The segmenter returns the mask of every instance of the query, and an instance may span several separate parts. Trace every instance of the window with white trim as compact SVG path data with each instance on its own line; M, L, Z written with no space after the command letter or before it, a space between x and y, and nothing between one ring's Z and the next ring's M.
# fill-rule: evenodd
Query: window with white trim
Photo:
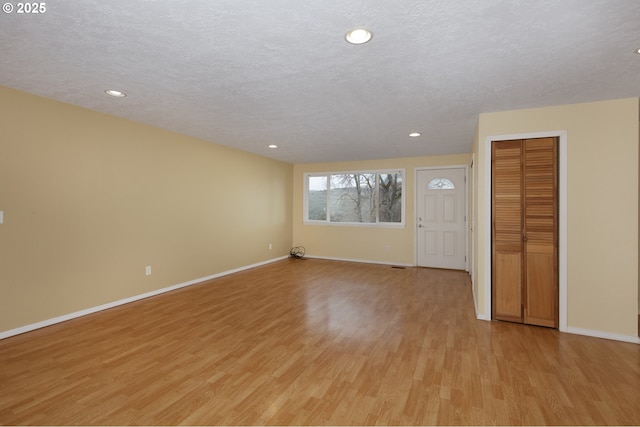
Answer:
M404 209L405 199L403 190L404 170L375 170L373 171L358 171L323 173L308 173L304 175L305 182L304 205L304 221L308 223L393 226L404 225Z

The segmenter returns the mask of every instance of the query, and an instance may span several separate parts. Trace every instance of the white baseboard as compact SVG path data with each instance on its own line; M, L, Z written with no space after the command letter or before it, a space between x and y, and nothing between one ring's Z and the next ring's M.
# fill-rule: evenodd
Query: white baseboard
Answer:
M10 337L66 321L98 312L154 296L210 280L271 263L288 258L288 256L281 257L219 273L178 284L116 301L49 319L2 332L0 332L0 340Z
M161 294L210 280L235 273L271 263L288 258L288 255L254 264L245 266L189 281L116 301L82 310L9 330L0 332L0 340L10 337L45 327L112 308ZM640 338L636 336L629 336L585 329L573 327L567 327L567 329L561 332L619 341L640 344ZM361 260L329 257L307 256L311 258L386 265L395 265L405 267L414 267L414 265L408 264L389 263L379 261ZM478 314L477 307L477 303L474 294L474 306L476 313L476 318L479 320L491 321L491 315Z
M599 331L585 329L573 327L567 327L566 330L562 332L593 337L625 342L640 344L640 338L637 336L630 336Z
M560 330L559 332L579 335L612 340L631 343L640 344L640 338L636 336L630 336L610 333L599 331L590 330L579 328L572 327L568 327L564 330ZM493 321L490 315L481 314L477 314L476 310L476 317L478 320Z
M394 266L407 267L415 267L415 265L411 264L395 263L383 261L377 261L358 259L339 258L333 257L327 257L311 255L308 254L304 256L307 258L323 259L326 260L339 261L374 264Z

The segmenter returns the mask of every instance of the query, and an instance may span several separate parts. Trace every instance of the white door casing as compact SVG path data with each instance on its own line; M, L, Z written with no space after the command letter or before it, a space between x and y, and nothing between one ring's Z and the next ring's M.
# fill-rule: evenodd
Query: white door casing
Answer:
M416 171L416 249L417 265L423 267L444 268L466 270L466 252L467 248L466 239L466 167L450 167L452 168L422 169Z

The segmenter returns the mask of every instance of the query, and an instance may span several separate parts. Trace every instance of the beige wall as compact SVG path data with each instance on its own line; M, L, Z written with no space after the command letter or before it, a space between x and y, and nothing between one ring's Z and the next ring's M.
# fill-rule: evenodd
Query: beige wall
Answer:
M0 224L0 332L207 276L287 255L292 243L291 216L293 166L177 134L0 87L0 118L2 125L0 144L0 210L4 211L4 224ZM146 265L152 266L152 276L145 276Z
M311 256L410 265L414 263L414 186L415 168L470 164L471 155L407 158L367 161L288 165L181 135L0 87L0 114L3 130L0 146L0 207L6 219L0 226L0 332L285 255L292 245L304 245ZM638 98L593 103L486 114L480 116L473 148L476 162L471 174L475 184L473 261L474 289L480 316L484 315L485 271L488 254L481 250L491 231L483 229L487 209L483 185L486 173L482 160L487 136L566 130L568 143L568 326L628 336L637 335L638 291L638 253L639 157ZM406 220L405 228L385 228L303 225L303 173L405 168ZM144 267L151 264L153 275L144 276Z
M638 148L639 141L638 126L639 111L637 98L485 114L480 115L477 135L473 150L477 159L483 159L487 148L486 139L491 136L563 130L567 132L567 237L568 241L567 282L567 324L570 329L593 331L629 337L637 336L638 294ZM479 160L476 169L477 195L475 206L478 226L474 247L478 255L475 264L478 273L475 291L480 315L491 316L485 310L484 292L491 285L485 281L485 267L491 255L482 250L491 232L482 227L491 208L485 202L485 189L481 184L489 172Z
M293 244L304 246L309 256L404 265L415 265L415 245L414 240L415 229L414 192L415 169L422 167L461 165L469 165L471 157L469 154L458 155L345 162L300 164L294 166L293 202ZM331 172L388 169L400 169L405 168L405 178L404 189L406 200L405 227L401 228L307 225L303 224L303 178L305 173L316 172Z

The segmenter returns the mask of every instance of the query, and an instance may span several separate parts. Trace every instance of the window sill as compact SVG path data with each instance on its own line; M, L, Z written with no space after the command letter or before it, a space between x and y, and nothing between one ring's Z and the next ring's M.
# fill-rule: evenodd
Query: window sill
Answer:
M328 226L347 227L370 228L405 228L405 223L362 223L340 222L312 221L303 221L303 225Z

